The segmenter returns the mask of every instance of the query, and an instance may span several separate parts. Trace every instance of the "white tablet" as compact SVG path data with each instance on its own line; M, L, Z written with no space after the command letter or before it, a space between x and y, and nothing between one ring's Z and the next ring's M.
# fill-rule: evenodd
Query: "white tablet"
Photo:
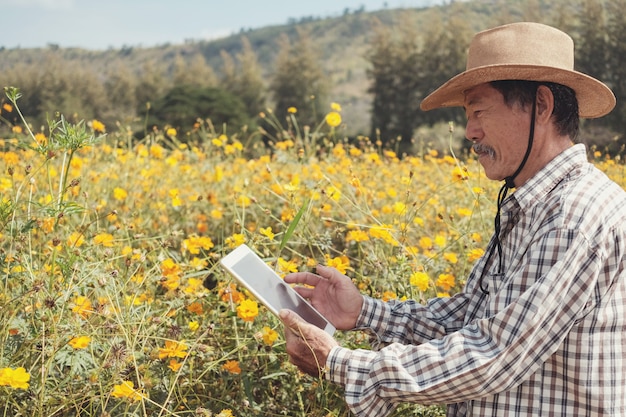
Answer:
M323 317L320 313L277 274L253 251L247 245L243 244L221 259L220 263L234 278L246 288L264 305L273 313L278 316L278 312L282 309L288 309L294 311L308 322L324 330L332 336L335 331L335 327Z

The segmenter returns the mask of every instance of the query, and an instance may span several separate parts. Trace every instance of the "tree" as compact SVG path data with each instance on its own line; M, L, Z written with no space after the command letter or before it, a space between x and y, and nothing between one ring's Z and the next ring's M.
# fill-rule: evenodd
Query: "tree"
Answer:
M144 64L142 69L138 76L138 82L135 89L135 100L137 104L137 114L142 117L150 113L150 109L154 101L158 98L164 95L166 91L171 88L171 84L165 76L163 67L157 62L152 61Z
M607 82L613 90L617 100L617 104L616 108L607 118L614 131L621 133L621 137L618 144L622 146L626 145L626 137L623 132L626 132L626 29L626 16L624 12L626 9L626 0L607 0L607 25L606 29L608 45L606 71L603 78Z
M466 43L458 40L472 38L469 29L463 21L452 16L444 20L433 19L417 31L416 25L407 18L401 18L398 25L384 26L378 22L374 23L374 35L367 58L371 65L368 75L371 80L369 92L373 94L372 119L372 136L380 131L380 139L385 144L390 141L400 139L398 146L398 153L410 152L413 132L420 124L459 119L461 115L458 110L444 109L426 113L419 110L419 105L422 99L435 88L464 69L466 49Z
M213 125L220 127L224 125L232 131L236 131L248 123L245 113L245 107L241 99L224 90L214 87L205 87L199 88L194 85L176 85L162 97L154 102L152 113L149 119L148 128L155 126L162 127L169 125L181 131L189 130L198 118L210 119Z
M203 55L199 53L195 53L188 62L182 55L178 54L177 55L174 62L173 77L173 81L174 85L195 85L202 87L217 86L217 79L214 71L210 65L206 61Z
M391 29L376 19L373 23L374 35L369 51L366 57L371 66L366 73L371 80L371 84L368 89L368 93L372 94L371 127L371 137L385 141L395 134L394 127L395 81L396 46L392 39Z
M108 110L103 117L105 125L118 121L128 121L134 118L137 107L136 96L136 90L137 80L134 74L130 70L122 61L118 61L108 72L104 82L104 86L107 96Z
M244 36L241 38L242 44L242 50L237 56L237 64L231 54L223 50L221 52L223 63L222 71L223 75L222 80L222 85L224 89L241 98L245 105L249 117L253 117L265 109L266 96L265 91L266 89L261 70L257 57L248 38Z
M301 28L297 28L298 38L293 45L285 33L279 39L279 52L276 60L275 69L271 79L270 90L275 103L275 113L279 116L286 115L289 108L293 107L297 108L299 122L304 125L316 125L324 113L323 102L325 98L328 86L324 72L320 63L319 54L315 48L308 32Z

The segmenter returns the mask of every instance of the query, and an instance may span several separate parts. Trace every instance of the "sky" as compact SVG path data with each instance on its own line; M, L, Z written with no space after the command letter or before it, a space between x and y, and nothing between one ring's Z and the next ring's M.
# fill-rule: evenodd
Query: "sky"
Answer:
M179 44L187 40L211 40L239 32L242 28L246 29L285 24L291 19L298 19L305 16L328 17L339 16L347 9L353 11L364 7L365 12L383 9L421 7L440 4L442 0L217 0L0 0L0 46L10 49L44 47L53 44L63 47L77 47L95 50L124 47L149 47L168 43Z

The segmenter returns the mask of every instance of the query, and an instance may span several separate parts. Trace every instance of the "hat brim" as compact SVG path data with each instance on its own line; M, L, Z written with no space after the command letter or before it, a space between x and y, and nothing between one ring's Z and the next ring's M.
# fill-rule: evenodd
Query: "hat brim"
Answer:
M561 84L570 87L575 91L579 106L579 116L585 118L596 118L606 115L615 107L616 101L614 94L608 86L592 77L582 73L553 67L545 67L534 65L522 65L509 64L501 65L484 66L468 70L452 78L425 98L421 103L420 108L425 111L437 108L463 106L465 93L468 89L487 82L502 80L522 80L551 82Z

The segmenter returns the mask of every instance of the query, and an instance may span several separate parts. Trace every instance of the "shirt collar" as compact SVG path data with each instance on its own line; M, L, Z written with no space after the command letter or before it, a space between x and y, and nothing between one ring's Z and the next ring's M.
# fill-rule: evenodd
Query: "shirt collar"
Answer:
M511 200L515 199L522 209L529 207L537 201L544 198L551 190L577 167L581 167L588 162L587 158L585 145L577 143L559 154L531 178L513 193Z

